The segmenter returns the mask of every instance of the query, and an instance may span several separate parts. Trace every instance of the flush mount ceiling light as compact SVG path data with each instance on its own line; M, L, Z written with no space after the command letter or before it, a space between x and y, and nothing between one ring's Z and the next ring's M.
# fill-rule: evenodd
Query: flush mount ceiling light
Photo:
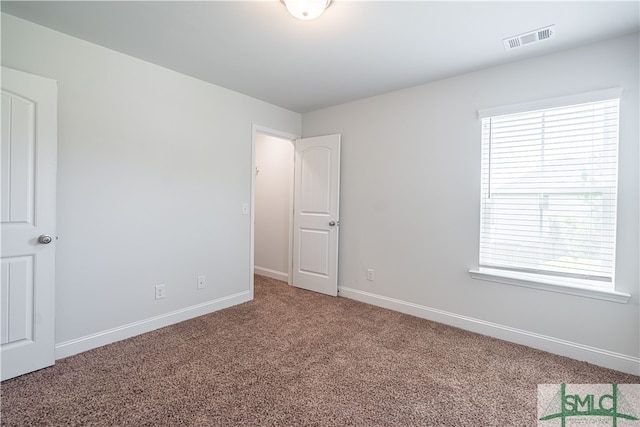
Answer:
M299 19L304 20L311 20L315 19L321 15L331 2L331 0L281 0L285 5L290 14Z

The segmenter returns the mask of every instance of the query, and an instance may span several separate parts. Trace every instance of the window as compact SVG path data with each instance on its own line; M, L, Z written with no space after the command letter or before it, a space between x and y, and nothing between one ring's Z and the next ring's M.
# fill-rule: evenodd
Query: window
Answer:
M479 262L480 272L488 269L516 277L549 280L553 283L593 287L614 292L618 139L618 118L620 90L608 90L566 99L556 99L534 104L481 111L482 128L481 220Z

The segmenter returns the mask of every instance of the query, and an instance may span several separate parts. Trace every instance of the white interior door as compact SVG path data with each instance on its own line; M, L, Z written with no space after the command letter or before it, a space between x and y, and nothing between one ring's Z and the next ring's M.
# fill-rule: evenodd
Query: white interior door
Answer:
M55 250L55 200L57 129L57 83L52 80L2 67L1 82L1 160L0 171L1 193L1 236L0 353L1 361L0 378L4 380L54 364Z
M294 199L293 277L293 285L302 288L335 296L337 295L339 217L340 163L340 134L298 139L295 146Z

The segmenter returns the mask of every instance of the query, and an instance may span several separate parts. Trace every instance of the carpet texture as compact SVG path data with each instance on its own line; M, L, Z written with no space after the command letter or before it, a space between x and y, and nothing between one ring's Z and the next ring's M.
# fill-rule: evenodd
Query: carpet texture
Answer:
M223 426L236 425L329 426L536 426L537 383L640 383L640 378L376 307L343 298L334 298L293 288L281 282L257 276L253 301L57 361L57 365L1 383L1 426Z

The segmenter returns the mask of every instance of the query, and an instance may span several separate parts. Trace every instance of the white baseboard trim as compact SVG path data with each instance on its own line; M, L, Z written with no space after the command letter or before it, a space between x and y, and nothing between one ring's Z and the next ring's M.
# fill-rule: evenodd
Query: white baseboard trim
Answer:
M448 325L511 342L524 345L551 353L591 363L600 366L635 375L640 375L640 358L617 353L531 332L473 318L392 298L387 297L359 290L340 286L339 291L339 296L348 298Z
M56 344L55 349L55 356L56 360L60 359L122 340L190 319L211 313L226 308L252 300L250 290L224 297L181 309L157 316L82 337Z
M288 274L286 273L258 266L254 266L254 273L263 276L286 282L288 282Z

